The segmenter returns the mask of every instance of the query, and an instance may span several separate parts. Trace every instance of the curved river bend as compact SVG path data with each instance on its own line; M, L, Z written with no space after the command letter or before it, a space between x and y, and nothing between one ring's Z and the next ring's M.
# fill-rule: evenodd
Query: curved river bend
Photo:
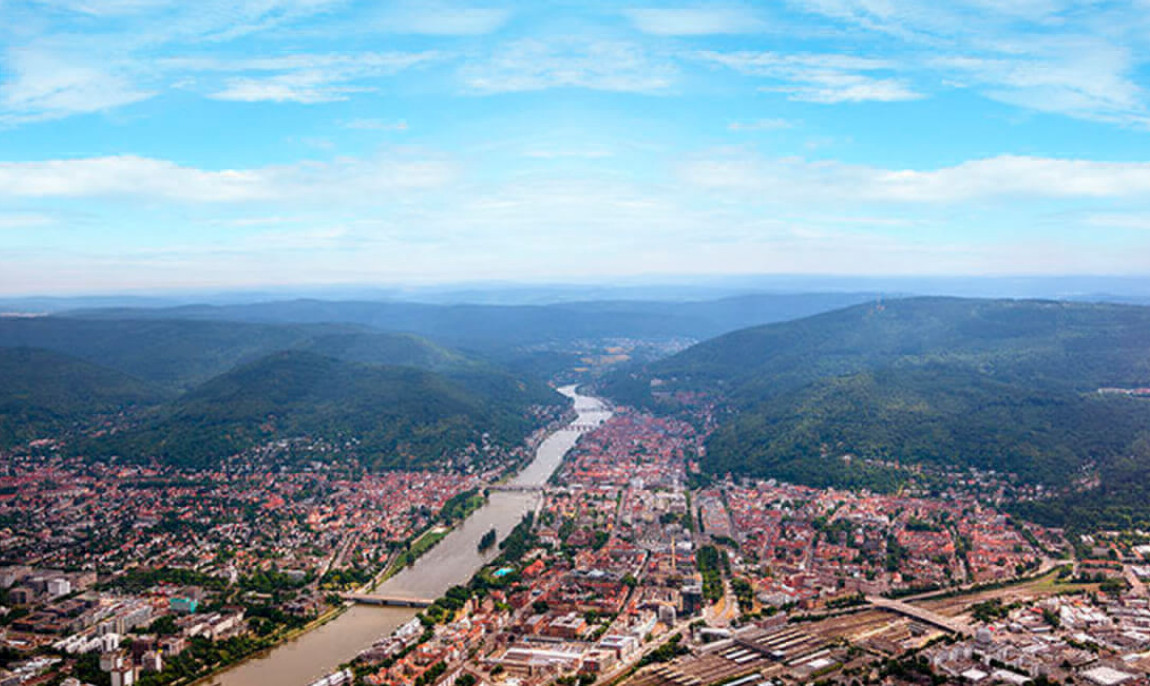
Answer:
M206 686L306 686L350 660L373 643L411 619L417 611L412 609L356 605L326 624L202 682ZM382 595L437 598L451 586L464 583L498 552L494 548L482 554L477 551L480 538L494 526L502 539L518 523L524 513L538 506L540 497L537 493L494 491L485 506L476 511L410 567L397 574L376 589ZM611 414L598 399L577 394L575 386L566 386L558 391L573 399L577 416L569 426L552 434L540 444L532 462L511 481L515 485L541 486L547 481L583 433L605 421Z

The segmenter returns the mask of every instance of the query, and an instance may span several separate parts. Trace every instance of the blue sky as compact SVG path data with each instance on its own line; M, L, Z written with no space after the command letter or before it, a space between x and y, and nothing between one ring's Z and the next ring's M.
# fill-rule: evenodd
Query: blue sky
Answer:
M678 274L1146 274L1150 269L1150 1L976 0L813 0L806 2L347 2L339 0L0 0L0 293L50 293L318 284L391 284L476 280L575 281Z

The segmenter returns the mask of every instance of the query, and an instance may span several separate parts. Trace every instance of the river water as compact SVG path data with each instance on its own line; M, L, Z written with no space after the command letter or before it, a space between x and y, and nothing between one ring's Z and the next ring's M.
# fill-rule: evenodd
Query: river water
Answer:
M332 671L416 615L413 609L358 605L322 626L201 683L210 686L304 686ZM485 505L470 516L414 564L380 585L375 592L384 595L426 598L437 598L453 585L464 583L499 551L494 547L483 555L477 551L479 539L493 527L502 540L527 512L537 507L540 501L539 493L494 491ZM598 399L577 394L575 386L567 386L558 391L573 399L577 416L569 426L552 434L538 446L534 460L511 481L512 485L539 486L546 482L578 439L579 435L605 421L611 415Z

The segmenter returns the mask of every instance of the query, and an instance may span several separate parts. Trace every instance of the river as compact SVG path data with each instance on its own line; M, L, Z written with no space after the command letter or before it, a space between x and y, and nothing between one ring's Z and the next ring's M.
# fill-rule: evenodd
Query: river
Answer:
M202 682L209 686L305 686L355 657L358 653L412 618L417 611L411 609L356 605L326 624ZM478 542L485 532L494 527L502 540L526 513L539 505L538 493L493 491L486 504L470 516L410 567L397 574L376 589L379 594L409 597L436 598L453 585L464 583L484 564L497 554L495 547L483 555L477 551ZM575 386L566 386L558 391L573 399L577 416L568 427L551 434L538 446L533 461L510 482L514 485L536 486L545 484L581 434L605 421L611 414L598 399L578 394Z

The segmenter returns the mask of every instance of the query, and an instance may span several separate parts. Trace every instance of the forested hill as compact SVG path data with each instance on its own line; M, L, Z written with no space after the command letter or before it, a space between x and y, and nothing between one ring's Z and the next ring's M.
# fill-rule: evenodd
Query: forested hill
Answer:
M63 317L32 317L24 318L0 318L0 348L29 347L50 350L123 372L136 378L182 391L242 364L281 350L306 350L352 361L415 367L436 370L470 366L474 361L419 337L407 334L385 333L347 324L266 324L168 319L86 319Z
M1150 451L1140 454L1150 435L1150 400L1098 393L1098 388L1150 386L1150 308L1056 302L919 298L867 304L791 322L742 330L696 345L681 354L611 379L604 390L622 401L671 405L674 390L702 391L718 398L731 410L709 441L704 467L713 472L765 475L819 485L891 485L889 471L862 468L865 458L973 466L1017 473L1025 478L1062 487L1087 470L1098 470L1111 504L1127 506L1150 494Z
M641 376L647 380L661 378L681 388L721 390L739 399L751 401L810 383L814 380L898 364L967 363L993 378L1082 390L1094 390L1101 386L1150 381L1150 350L1146 336L1150 331L1150 307L1039 301L983 300L948 298L912 298L865 304L794 321L744 329L705 341L675 356L650 365Z
M563 406L566 401L535 376L513 373L484 359L462 354L411 334L385 333L346 324L255 324L235 322L156 320L89 320L47 316L42 318L0 318L0 450L39 438L67 438L75 452L97 457L115 455L130 460L158 459L180 465L203 466L269 439L307 437L360 442L355 454L371 467L433 466L487 432L492 442L515 446L532 430L531 409L537 405ZM103 435L80 439L98 428L115 430Z
M354 453L365 466L376 469L426 467L479 441L485 432L494 443L517 444L532 428L524 409L531 404L555 404L560 398L544 386L508 380L495 386L487 375L478 387L472 374L455 379L420 369L359 364L302 351L279 352L212 379L161 410L157 417L132 430L87 444L83 448L96 453L149 456L175 465L205 467L218 459L276 438L321 438L334 443L355 441Z
M0 447L53 435L71 428L81 419L98 415L114 414L131 408L150 405L164 399L166 395L161 389L116 371L49 351L29 348L0 349Z

